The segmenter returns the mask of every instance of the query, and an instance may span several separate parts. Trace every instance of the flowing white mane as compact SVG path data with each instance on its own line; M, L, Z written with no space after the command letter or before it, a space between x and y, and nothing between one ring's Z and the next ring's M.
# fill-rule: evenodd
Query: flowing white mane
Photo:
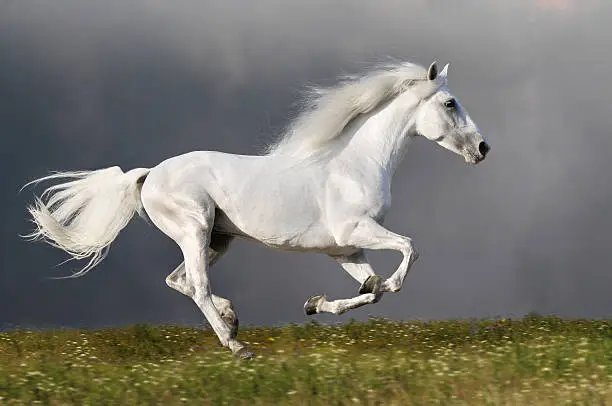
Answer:
M345 76L340 78L340 82L335 86L328 88L313 87L306 95L302 110L277 142L269 146L268 155L284 154L297 157L310 155L341 135L345 127L358 115L370 112L383 102L397 96L408 87L417 82L426 80L427 70L421 66L412 63L402 62L381 67L359 76Z

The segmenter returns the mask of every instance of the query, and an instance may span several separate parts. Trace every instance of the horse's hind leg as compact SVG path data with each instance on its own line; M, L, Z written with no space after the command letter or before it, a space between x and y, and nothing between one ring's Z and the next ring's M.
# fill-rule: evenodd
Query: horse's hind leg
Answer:
M213 232L208 250L208 254L209 270L228 250L230 245L234 238L233 236L222 234L217 234ZM235 311L230 300L213 294L212 296L213 302L220 314L222 318L231 328L233 338L237 337L239 322ZM166 281L168 286L190 297L193 297L193 289L187 281L184 260L172 273L167 276Z
M219 312L222 318L232 329L232 337L236 337L238 330L239 322L231 301L225 298L212 294L212 299L215 306ZM167 285L173 289L189 297L193 298L194 291L192 285L187 283L185 265L183 261L166 279Z
M192 298L203 313L223 345L230 348L233 352L238 350L239 343L232 339L231 334L231 329L223 319L214 304L207 270L208 266L208 253L206 249L207 245L208 233L205 227L195 227L191 230L187 231L185 236L178 241L178 243L184 255L187 278L191 281L193 289L193 294Z
M212 294L211 296L214 305L223 319L231 328L231 337L236 338L238 332L239 322L236 314L233 308L231 301L225 298ZM185 264L183 261L166 279L166 282L168 286L187 296L193 298L194 290L191 284L187 283ZM209 256L210 254L212 250L209 250Z
M234 238L233 236L221 234L217 234L213 232L211 236L211 241L208 250L208 268L213 267L216 263L228 250L230 245ZM171 288L191 297L193 293L190 288L191 284L187 280L184 261L183 260L166 278L166 284Z
M236 340L232 327L224 321L214 303L208 276L209 258L208 248L210 241L212 228L214 223L214 202L209 198L203 199L201 194L196 202L188 196L155 192L157 193L143 196L143 204L152 222L178 244L183 254L186 274L186 280L192 289L191 297L202 312L218 337L222 345L231 349L233 353L243 358L249 358L253 355L245 349L243 344Z

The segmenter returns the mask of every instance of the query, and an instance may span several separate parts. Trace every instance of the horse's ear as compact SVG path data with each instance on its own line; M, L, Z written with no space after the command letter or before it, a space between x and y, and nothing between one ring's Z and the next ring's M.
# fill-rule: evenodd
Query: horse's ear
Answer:
M438 74L437 66L437 62L435 60L429 67L427 75L428 80L435 80Z
M447 77L449 64L448 62L440 72L438 75L441 79L446 80L447 80Z

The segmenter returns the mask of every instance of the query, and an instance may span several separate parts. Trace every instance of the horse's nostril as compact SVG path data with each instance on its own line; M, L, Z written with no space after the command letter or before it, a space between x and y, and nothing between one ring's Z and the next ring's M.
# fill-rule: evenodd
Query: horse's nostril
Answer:
M482 141L479 145L479 151L484 158L490 150L490 147L486 142Z

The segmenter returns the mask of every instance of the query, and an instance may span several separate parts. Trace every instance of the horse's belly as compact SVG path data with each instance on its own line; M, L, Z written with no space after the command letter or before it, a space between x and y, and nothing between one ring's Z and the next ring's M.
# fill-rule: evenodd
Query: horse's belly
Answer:
M269 247L282 250L299 251L325 251L336 244L334 237L324 225L319 216L314 213L307 211L285 210L277 205L261 208L257 206L244 207L243 210L223 210L215 224L215 230L257 241Z

